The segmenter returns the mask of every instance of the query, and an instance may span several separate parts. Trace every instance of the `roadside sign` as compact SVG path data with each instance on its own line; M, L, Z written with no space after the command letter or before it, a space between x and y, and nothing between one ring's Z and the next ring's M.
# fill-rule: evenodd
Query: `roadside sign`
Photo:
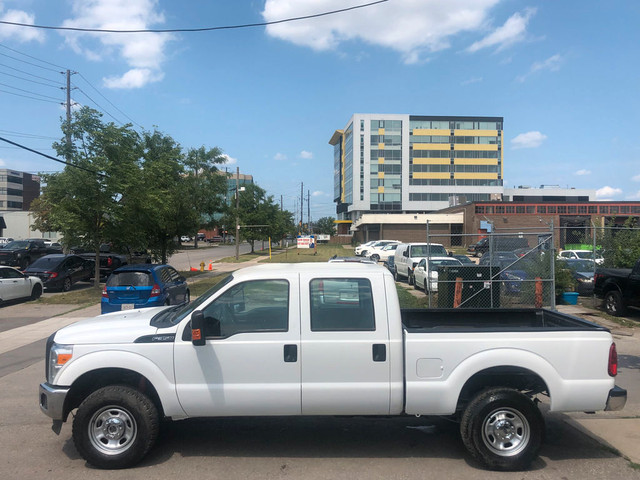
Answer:
M315 236L298 236L297 239L297 248L300 249L311 249L315 248Z

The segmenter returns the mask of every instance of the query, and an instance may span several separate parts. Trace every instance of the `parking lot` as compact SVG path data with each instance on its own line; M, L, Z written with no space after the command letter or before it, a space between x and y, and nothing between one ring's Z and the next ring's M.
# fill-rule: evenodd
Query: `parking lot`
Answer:
M44 338L61 326L99 313L99 307L79 308L65 305L16 304L0 308L0 432L5 440L0 458L2 478L51 478L52 474L66 478L171 478L189 475L230 479L288 478L323 479L332 478L403 479L444 478L484 479L489 475L507 479L570 478L592 479L611 478L640 478L640 472L616 451L627 452L615 442L637 442L637 433L640 429L640 346L634 328L611 325L618 346L620 371L617 383L630 391L626 410L597 414L545 414L547 425L546 442L530 471L510 473L488 473L468 456L459 438L458 425L445 418L339 418L234 418L180 421L164 424L156 447L140 465L127 471L102 471L91 468L78 455L71 439L71 423L64 424L60 437L51 432L51 420L39 411L36 386L44 379ZM585 315L589 313L576 307L566 313Z

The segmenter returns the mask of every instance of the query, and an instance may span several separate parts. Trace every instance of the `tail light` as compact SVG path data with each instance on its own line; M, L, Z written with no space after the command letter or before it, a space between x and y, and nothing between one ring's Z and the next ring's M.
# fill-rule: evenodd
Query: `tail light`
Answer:
M106 285L103 287L102 294L102 298L108 298L107 288Z
M107 260L107 266L110 267L112 266L113 262L113 261L112 257L108 257Z
M156 297L161 295L162 291L159 285L158 284L154 284L150 294L150 297Z
M609 354L608 369L608 373L611 377L615 377L617 375L618 365L618 361L616 345L615 343L612 343L610 349Z
M46 271L48 272L44 272L48 277L52 279L57 277L58 275L58 273L56 272L50 272Z

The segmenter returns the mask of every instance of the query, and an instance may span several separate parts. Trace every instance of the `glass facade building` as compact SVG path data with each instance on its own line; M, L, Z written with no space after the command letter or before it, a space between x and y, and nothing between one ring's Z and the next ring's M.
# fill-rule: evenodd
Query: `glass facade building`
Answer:
M435 211L466 201L489 201L503 193L503 117L420 116L397 114L354 114L343 130L336 130L329 142L334 148L334 196L339 221L356 221L363 213L423 213Z

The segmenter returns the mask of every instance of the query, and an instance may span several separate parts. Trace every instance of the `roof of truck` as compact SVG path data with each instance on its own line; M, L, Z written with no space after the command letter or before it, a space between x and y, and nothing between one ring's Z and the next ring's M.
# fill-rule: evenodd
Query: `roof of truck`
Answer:
M306 263L280 263L266 264L248 267L237 270L233 273L234 277L238 278L242 276L267 275L277 277L277 273L313 273L321 275L329 275L333 274L342 276L346 274L352 274L361 275L366 272L389 273L387 269L382 266L371 263L349 262L319 262L315 263L310 262Z

